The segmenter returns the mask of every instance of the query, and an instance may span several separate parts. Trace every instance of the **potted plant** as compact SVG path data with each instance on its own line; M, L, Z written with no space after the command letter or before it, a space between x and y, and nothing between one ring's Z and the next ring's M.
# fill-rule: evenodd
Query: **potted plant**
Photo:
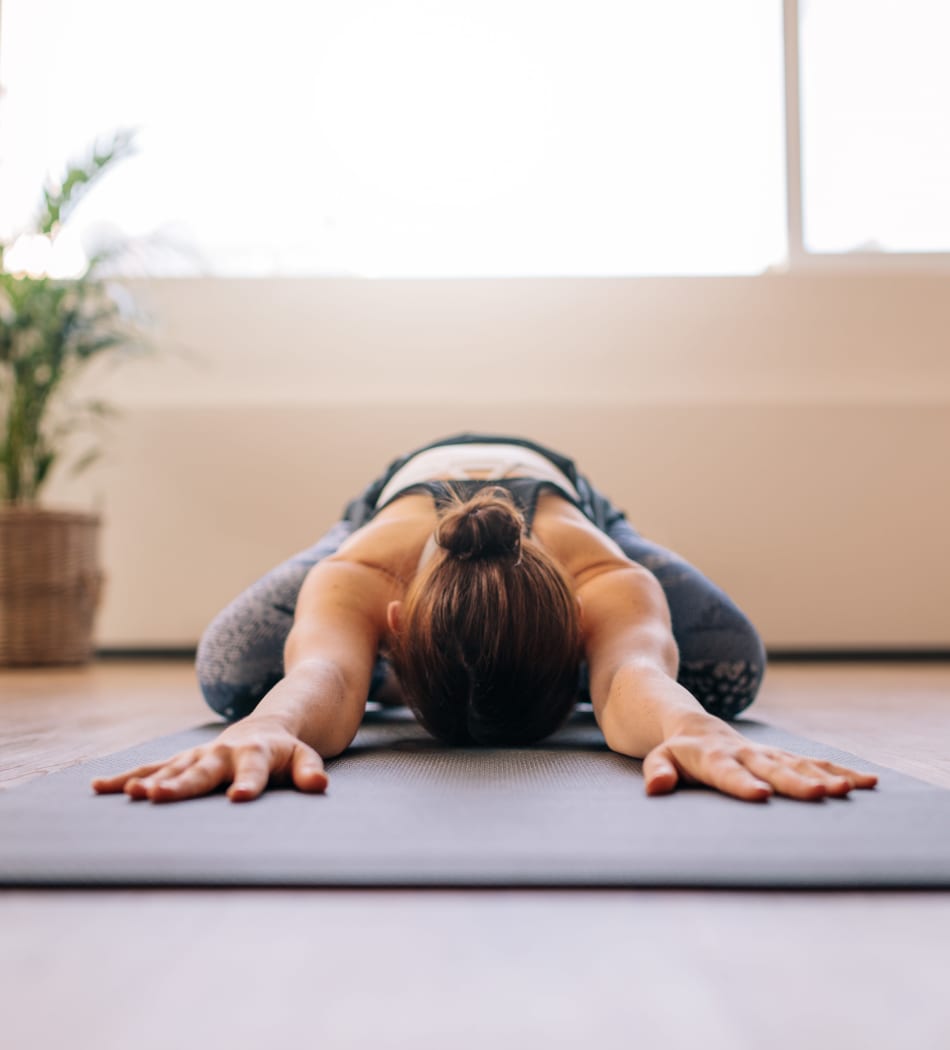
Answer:
M139 318L130 316L127 294L105 276L121 247L114 246L87 259L80 255L78 268L65 277L51 262L67 221L84 194L133 151L132 134L120 131L104 146L95 146L88 157L70 165L61 184L48 186L32 228L9 244L0 243L0 666L83 663L93 655L93 629L103 581L98 552L101 521L98 514L40 506L40 497L54 470L69 466L74 475L89 466L99 455L99 448L87 446L75 456L75 437L114 413L102 400L70 398L75 380L98 358L144 349Z

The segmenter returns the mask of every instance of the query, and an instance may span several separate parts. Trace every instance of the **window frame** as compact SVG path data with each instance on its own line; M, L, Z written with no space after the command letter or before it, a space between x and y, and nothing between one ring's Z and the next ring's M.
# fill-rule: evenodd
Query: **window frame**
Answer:
M786 158L786 204L787 272L839 271L848 273L894 271L943 273L950 272L950 250L931 252L868 251L816 252L809 250L804 244L804 212L802 158L800 33L800 0L783 0L784 79Z

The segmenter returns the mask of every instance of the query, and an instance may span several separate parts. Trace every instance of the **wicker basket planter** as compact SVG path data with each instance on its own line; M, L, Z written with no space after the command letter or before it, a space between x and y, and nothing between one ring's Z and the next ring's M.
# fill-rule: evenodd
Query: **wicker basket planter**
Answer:
M93 629L104 577L97 562L101 517L93 514L25 506L0 505L0 666L74 664L89 662L94 652Z

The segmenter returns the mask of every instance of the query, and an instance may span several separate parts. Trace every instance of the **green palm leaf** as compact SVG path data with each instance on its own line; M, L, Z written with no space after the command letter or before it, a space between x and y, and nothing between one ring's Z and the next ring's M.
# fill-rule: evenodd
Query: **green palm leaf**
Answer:
M121 290L99 275L99 268L122 253L115 245L93 258L79 278L67 280L7 274L0 269L0 500L33 502L59 462L76 432L100 427L117 413L99 398L69 403L64 397L74 379L92 360L107 356L125 357L151 348L141 332L144 318L133 314L120 299ZM134 152L134 131L118 131L103 145L96 144L87 157L70 165L60 185L46 187L35 223L37 231L53 238L79 202L114 165ZM102 456L99 447L88 449L72 464L71 474L79 473ZM0 243L0 268L5 246Z
M115 163L134 154L136 130L124 129L116 132L110 141L103 146L96 144L86 158L71 163L60 185L47 187L43 192L43 204L37 216L35 225L38 232L51 235L65 222L70 213L85 195Z

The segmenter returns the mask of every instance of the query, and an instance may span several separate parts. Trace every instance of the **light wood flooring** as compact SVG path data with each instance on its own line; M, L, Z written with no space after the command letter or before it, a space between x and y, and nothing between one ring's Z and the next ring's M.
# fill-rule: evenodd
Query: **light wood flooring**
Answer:
M140 1050L295 1047L348 1048L619 1048L776 1050L946 1050L950 1045L950 893L611 891L205 891L10 891L0 894L0 1045L13 1049ZM108 662L77 669L0 672L0 787L12 789L37 775L210 720L186 662ZM950 789L950 664L815 664L774 664L751 716Z

